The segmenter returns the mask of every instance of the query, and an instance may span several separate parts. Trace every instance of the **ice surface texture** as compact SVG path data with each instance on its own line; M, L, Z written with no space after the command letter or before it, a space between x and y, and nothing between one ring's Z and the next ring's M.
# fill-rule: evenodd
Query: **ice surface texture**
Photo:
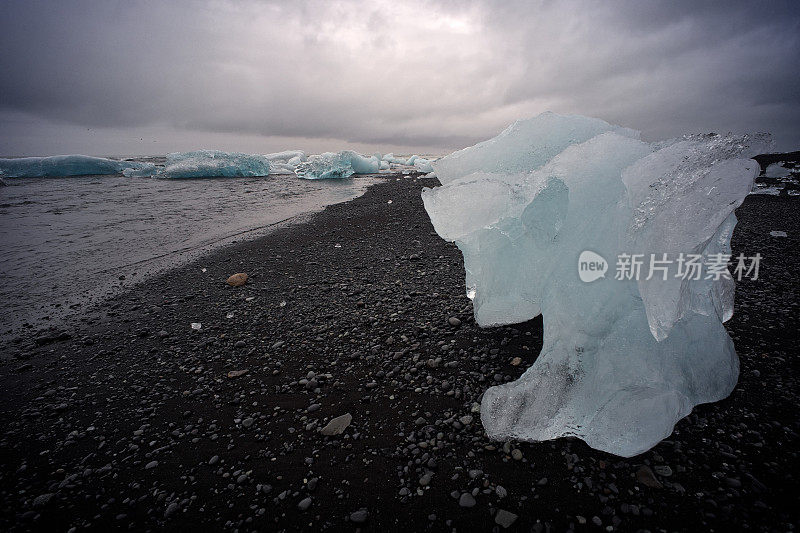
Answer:
M423 190L424 205L440 237L456 243L464 255L467 292L473 299L475 319L482 326L517 323L543 314L544 334L542 351L536 361L517 381L487 389L482 401L480 418L492 439L539 441L565 436L577 436L595 448L627 457L646 451L671 433L675 423L697 404L722 399L731 392L738 378L738 357L722 323L732 315L734 286L732 280L678 279L673 264L666 282L659 275L648 281L645 267L640 281L614 279L618 254L700 254L729 253L729 241L736 222L734 211L751 189L759 167L750 157L770 148L767 137L695 136L653 144L640 142L638 132L586 117L548 114L517 122L492 139L450 155L432 164L442 186ZM582 282L578 275L578 256L588 249L607 260L609 272L593 282Z
M58 155L60 156L15 158L9 159L0 159L0 174L7 177L60 177L90 175L107 175L120 174L126 169L140 169L153 167L147 163L124 161L80 155Z
M235 152L224 152L212 150L197 150L199 151L171 153L166 155L166 166L155 173L153 177L166 178L193 178L216 177L255 177L266 176L270 174L270 161L268 156L247 154Z
M308 160L297 165L295 172L297 176L306 179L339 179L346 178L354 174L367 174L378 173L380 169L380 161L376 156L364 157L352 151L342 151L337 153L329 152L310 156Z

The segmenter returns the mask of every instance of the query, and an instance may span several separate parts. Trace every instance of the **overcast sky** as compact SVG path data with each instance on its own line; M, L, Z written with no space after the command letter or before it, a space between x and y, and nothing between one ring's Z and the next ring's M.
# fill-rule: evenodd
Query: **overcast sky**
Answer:
M512 121L548 110L594 116L643 131L645 139L657 139L691 132L772 131L778 150L800 150L800 2L603 1L525 2L507 1L354 1L350 2L256 1L13 1L0 1L0 155L75 153L106 155L155 154L201 148L262 152L299 148L314 152L343 149L444 153L495 135Z

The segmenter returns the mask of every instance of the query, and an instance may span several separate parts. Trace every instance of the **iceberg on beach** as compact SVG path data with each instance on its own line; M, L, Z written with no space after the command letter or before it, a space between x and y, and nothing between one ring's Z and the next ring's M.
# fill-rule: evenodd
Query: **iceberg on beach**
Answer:
M185 178L234 177L259 177L269 175L273 169L268 156L210 150L200 150L189 152L179 152L167 154L165 166L158 166L148 163L142 163L136 168L124 169L123 174L127 177Z
M352 151L347 150L336 153L330 152L311 156L304 162L298 164L295 170L297 176L306 179L339 179L346 178L354 174L369 174L378 173L380 169L380 161L375 156L365 157Z
M294 174L296 166L307 160L307 156L304 151L296 150L289 150L291 151L286 151L268 154L265 156L270 162L270 174Z
M91 175L110 175L121 174L127 169L137 170L152 167L149 163L143 163L80 155L59 155L44 157L31 157L0 159L0 173L6 177L61 177Z
M428 159L420 157L415 156L414 165L419 171L425 173L429 173L433 172L432 161Z
M671 433L675 424L697 404L725 399L737 383L739 366L733 343L722 324L733 314L734 283L727 269L731 236L737 220L733 212L750 191L760 166L750 157L770 149L768 136L698 135L652 144L640 141L638 132L591 118L548 113L514 123L496 137L431 163L443 186L422 190L424 205L440 237L455 242L464 255L467 294L473 299L475 319L480 326L519 323L543 314L544 334L542 351L532 366L516 381L487 389L481 403L481 419L490 439L540 441L566 436L577 436L594 448L627 457L645 452ZM699 277L686 276L684 259L691 255L706 268Z
M405 165L407 160L408 159L404 159L395 157L393 153L390 153L383 156L382 160L387 162L393 164Z
M270 175L270 162L267 156L247 154L235 152L225 152L213 150L199 150L199 151L171 153L166 155L166 166L155 173L153 177L166 178L193 178L216 177L258 177Z

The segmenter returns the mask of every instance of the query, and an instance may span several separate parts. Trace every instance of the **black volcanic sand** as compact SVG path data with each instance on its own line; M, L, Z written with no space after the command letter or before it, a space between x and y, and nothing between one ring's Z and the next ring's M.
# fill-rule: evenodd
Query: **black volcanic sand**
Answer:
M739 385L728 400L697 407L667 440L642 455L627 460L593 450L574 438L538 444L488 442L474 408L485 388L517 378L533 362L542 345L541 317L516 326L482 330L475 325L464 289L460 251L436 236L420 202L420 189L435 180L405 178L375 185L360 199L326 208L303 225L285 228L257 240L232 245L147 282L109 301L100 316L84 315L68 332L35 333L3 348L12 359L0 366L3 396L0 489L0 529L61 531L85 529L184 530L195 525L210 530L491 530L519 515L510 528L527 531L602 530L793 530L800 518L798 452L798 283L800 272L798 199L751 195L739 210L733 253L763 254L760 279L738 283L735 317L728 324L743 365ZM350 412L353 423L339 436L323 436L319 431L331 418ZM236 271L252 276L245 287L231 288L223 282ZM772 230L788 231L789 238L769 237ZM228 371L248 371L231 379Z

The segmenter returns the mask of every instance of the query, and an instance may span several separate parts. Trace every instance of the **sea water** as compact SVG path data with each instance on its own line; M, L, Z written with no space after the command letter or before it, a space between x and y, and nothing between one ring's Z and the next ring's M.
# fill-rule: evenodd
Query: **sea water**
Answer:
M256 178L215 178L170 180L146 178L127 178L120 175L53 178L8 178L0 189L0 335L32 328L39 329L70 315L78 314L92 302L100 301L124 287L187 261L234 240L248 239L265 234L281 223L297 219L331 204L350 200L361 195L378 177L358 176L345 180L307 181L288 174Z

